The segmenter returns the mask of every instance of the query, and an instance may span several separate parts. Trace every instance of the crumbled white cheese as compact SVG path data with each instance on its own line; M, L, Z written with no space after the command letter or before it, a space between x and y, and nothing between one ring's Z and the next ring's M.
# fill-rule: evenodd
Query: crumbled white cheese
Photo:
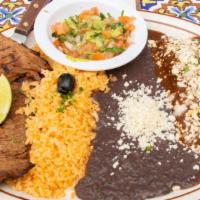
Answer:
M118 140L118 145L122 145L123 144L123 140L121 139Z
M180 186L176 185L172 187L172 190L174 191L178 191L182 188Z
M113 117L109 118L113 121L116 119Z
M130 145L126 143L123 144L119 146L119 150L125 150L130 149Z
M122 98L122 97L115 94L111 97L118 101L119 107L119 116L120 114L119 120L115 125L118 131L121 128L124 134L125 135L121 136L120 143L118 148L121 150L130 149L130 144L122 143L123 137L127 138L131 138L133 141L138 140L139 146L143 151L149 145L153 146L156 141L156 138L160 137L162 139L166 139L172 141L176 141L175 135L176 129L174 125L175 119L173 115L166 112L165 110L168 110L172 108L171 102L171 98L169 96L167 92L161 91L157 91L155 96L152 95L152 88L148 87L143 84L139 85L137 90L132 90L128 91L123 95L126 95L126 98ZM173 145L172 148L176 148Z
M124 87L128 87L129 85L128 81L127 83L126 81L124 84Z
M180 163L183 163L184 160L182 159L181 158Z
M161 83L162 81L161 77L160 79L159 77L157 80L157 83Z
M181 88L185 88L187 85L183 82L178 81L177 84L177 86Z
M122 77L123 81L127 76L127 74L123 74Z
M122 157L125 159L128 157L126 154Z
M197 172L200 168L199 165L194 165L193 168L193 170L197 170Z
M114 174L114 172L112 172L111 171L110 176L113 176Z
M187 107L186 105L185 105L176 104L174 108L174 115L178 117L179 116L181 116L185 111L186 113Z
M154 40L148 40L148 47L154 48L157 47L156 41Z
M121 96L113 95L113 98L117 100L119 105L119 116L120 114L119 120L115 125L117 129L121 128L124 133L126 137L131 138L134 142L134 140L138 140L139 146L143 151L149 145L153 146L156 141L156 138L166 139L172 141L176 141L175 135L176 129L174 125L175 120L174 116L173 116L165 111L166 109L168 110L172 108L171 102L168 98L168 93L161 91L156 91L156 96L152 96L152 88L148 87L143 84L141 84L137 90L130 90L125 93L126 98L121 98ZM129 144L123 144L118 148L121 150L128 149Z
M194 150L200 154L200 146L196 144L200 137L200 47L200 40L192 38L184 39L178 39L170 38L166 37L162 37L164 46L161 46L164 51L162 56L155 59L159 60L156 62L163 62L163 55L166 58L174 54L175 58L170 64L172 65L171 73L175 76L177 81L177 85L180 89L176 95L179 95L181 101L177 103L174 108L174 113L177 118L181 116L182 122L177 126L179 130L179 138L184 138L184 142L190 146ZM150 42L152 48L154 42ZM163 65L159 65L162 67Z
M176 144L170 144L169 146L169 150L173 149L177 149L178 147L178 145ZM170 138L172 136L168 136L170 137L167 139L172 140L174 139L172 138Z
M118 160L117 162L116 160L113 165L113 168L116 169L119 164Z

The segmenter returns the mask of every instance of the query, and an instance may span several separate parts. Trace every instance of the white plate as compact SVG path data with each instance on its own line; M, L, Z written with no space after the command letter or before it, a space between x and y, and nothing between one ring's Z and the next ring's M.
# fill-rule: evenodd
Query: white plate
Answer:
M145 20L147 23L148 28L153 30L162 32L170 36L172 36L176 38L180 38L200 36L200 26L190 22L172 17L163 15L146 12L140 12L143 16ZM194 187L176 192L171 193L165 196L152 199L153 200L200 200L200 185L199 185L194 186ZM44 200L40 198L35 198L22 192L17 192L6 186L5 185L0 187L0 200ZM34 43L34 39L33 34L31 34L28 41L27 46L32 47ZM65 197L59 200L70 200L70 199L69 195L70 191L67 191L66 197ZM13 30L10 30L4 33L8 36L12 34Z
M107 0L60 0L58 4L56 0L49 4L41 11L36 20L34 31L35 37L38 44L45 54L54 60L66 66L70 66L78 69L92 71L96 71L107 70L119 67L124 65L131 61L138 56L143 49L146 43L147 39L147 28L145 22L141 16L136 10L132 9L122 0L109 1ZM131 37L132 43L129 48L119 55L113 58L100 61L75 61L68 59L66 55L60 51L52 44L51 37L51 26L57 22L62 21L66 18L79 14L82 11L94 7L98 7L102 13L109 13L116 18L121 15L123 9L126 16L133 16L137 19L133 22L135 29Z

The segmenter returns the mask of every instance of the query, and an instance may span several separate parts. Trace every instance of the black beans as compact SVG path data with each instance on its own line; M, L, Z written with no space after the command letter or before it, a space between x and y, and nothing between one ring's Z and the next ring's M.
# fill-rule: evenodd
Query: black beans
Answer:
M60 76L58 80L57 87L58 92L62 94L68 94L68 93L73 91L75 86L75 79L72 75L68 73L65 73L61 75Z

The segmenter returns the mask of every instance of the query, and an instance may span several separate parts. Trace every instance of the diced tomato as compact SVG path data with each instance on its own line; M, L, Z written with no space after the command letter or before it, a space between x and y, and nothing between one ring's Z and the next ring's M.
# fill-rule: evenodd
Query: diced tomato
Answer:
M92 7L94 8L90 8L92 9L90 10L92 15L99 15L100 14L98 8L96 7Z
M107 59L115 57L114 56L114 54L110 52L105 52L104 55L104 59Z
M71 56L75 58L78 58L79 56L78 52L77 51L73 51L72 53L71 51Z
M97 52L97 53L92 54L91 59L94 60L101 60L105 59L105 57L103 53L101 53Z
M115 45L115 46L119 48L124 47L124 41L122 40L120 40L116 42Z
M133 24L128 24L124 26L125 30L130 31L134 30L135 28Z
M111 37L111 33L108 31L103 31L102 33L105 38L108 39Z
M55 46L56 47L58 48L60 45L60 41L58 40L54 40L53 43Z
M56 23L52 28L52 32L54 32L58 34L58 35L62 35L67 33L69 30L68 26L66 25L68 24L62 23Z
M86 10L82 12L79 16L79 19L82 21L86 19L91 16L95 15L99 15L99 11L97 7L94 7L89 10Z
M130 45L130 43L129 42L125 42L124 47L124 48L128 48Z
M64 45L63 50L63 52L68 55L71 53L69 49L67 49Z
M80 29L79 32L81 33L85 33L90 31L90 29L88 28L84 29Z
M91 15L87 13L83 13L79 15L80 22L81 21L82 21L86 19Z
M80 15L92 15L92 14L91 10L87 10L83 11Z
M95 44L93 43L87 43L85 44L80 47L78 53L79 51L79 55L83 55L86 51L93 52L97 51L95 50L97 49Z
M126 40L126 36L124 34L123 35L119 35L119 36L115 38L118 40Z
M130 23L135 19L132 17L124 16L120 16L119 19L119 21L123 23L124 24Z

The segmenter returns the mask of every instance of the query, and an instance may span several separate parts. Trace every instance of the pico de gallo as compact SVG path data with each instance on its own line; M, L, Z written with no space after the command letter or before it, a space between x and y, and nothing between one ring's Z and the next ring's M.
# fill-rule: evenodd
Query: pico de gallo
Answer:
M130 46L131 42L131 35L135 28L133 23L134 19L133 17L125 16L123 11L117 19L112 17L110 13L103 14L95 6L89 10L83 11L80 15L76 15L68 18L61 22L55 23L52 27L51 31L52 31L53 44L60 50L68 56L74 58L80 59L95 60L103 60L115 57L123 52Z

